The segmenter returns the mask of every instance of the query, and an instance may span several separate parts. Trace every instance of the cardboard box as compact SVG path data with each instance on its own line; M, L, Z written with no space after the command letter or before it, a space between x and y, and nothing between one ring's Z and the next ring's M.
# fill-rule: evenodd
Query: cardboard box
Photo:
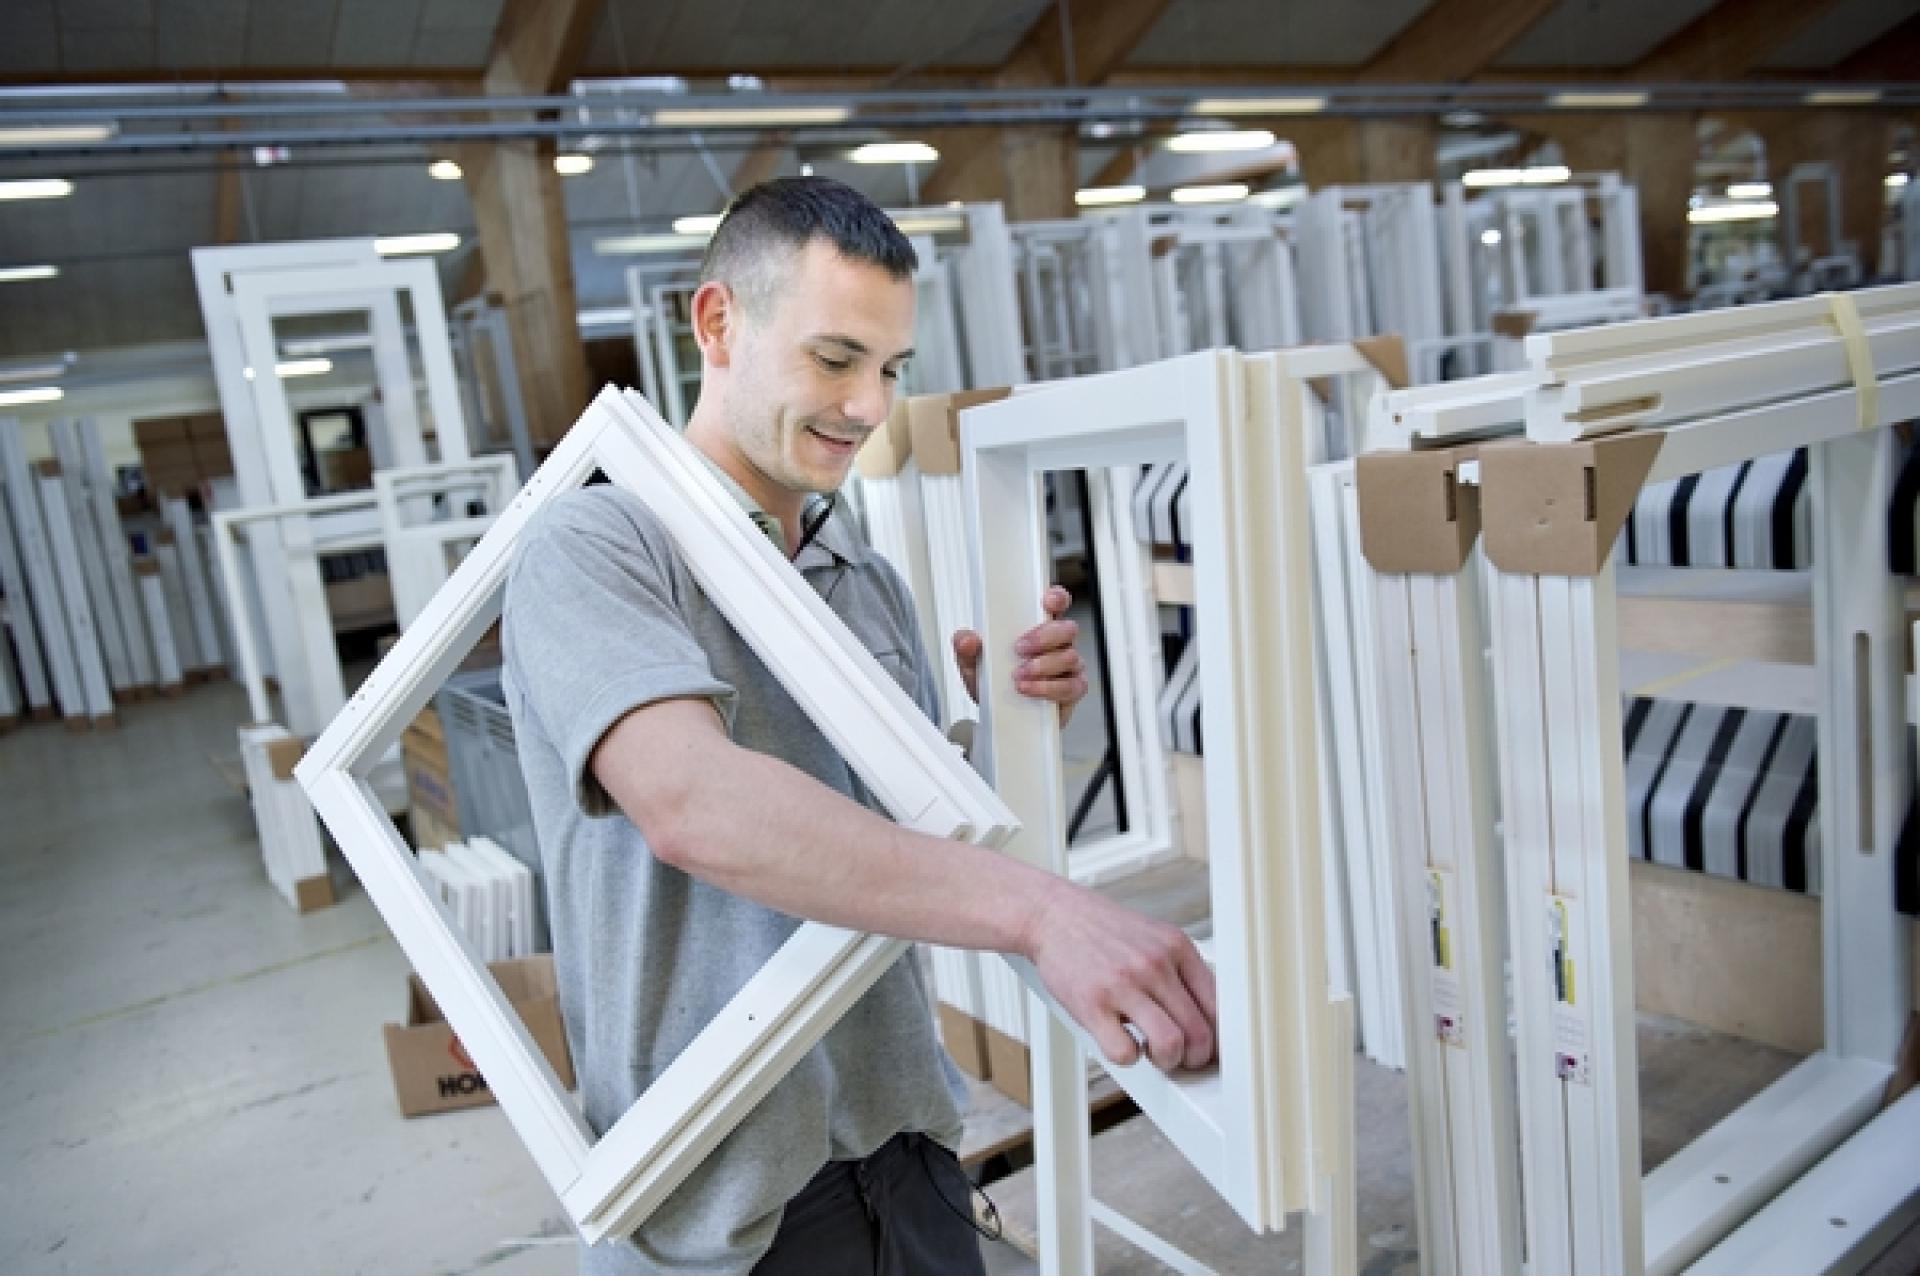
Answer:
M187 419L183 417L166 417L137 420L132 423L136 443L143 452L150 444L168 442L185 443L189 437L189 428Z
M210 438L196 438L191 444L194 461L205 478L234 474L233 460L225 436Z
M987 1029L985 1024L955 1007L942 1002L936 1004L937 1019L944 1046L961 1070L968 1075L983 1081L989 1079L989 1062L987 1044Z
M227 433L223 416L217 410L191 415L183 419L186 425L187 432L197 443L204 440L217 441L224 445L227 438Z
M403 767L413 817L417 822L424 814L435 827L426 830L416 826L416 847L429 844L418 840L424 832L435 836L452 835L446 840L457 840L460 835L457 802L452 783L443 727L435 709L429 706L424 708L404 730L401 738Z
M488 1087L417 975L410 975L406 1023L385 1025L384 1035L400 1111L408 1117L486 1105L495 1101ZM545 954L489 964L490 971L564 1086L573 1087L574 1077L557 995L557 984L551 955Z
M1026 1045L991 1027L983 1025L987 1043L989 1082L1004 1095L1027 1107L1032 1107L1031 1072L1031 1053Z

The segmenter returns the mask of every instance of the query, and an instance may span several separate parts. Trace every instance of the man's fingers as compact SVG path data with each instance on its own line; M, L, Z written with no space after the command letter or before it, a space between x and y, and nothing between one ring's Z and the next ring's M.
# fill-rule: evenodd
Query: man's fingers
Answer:
M1063 616L1071 606L1072 600L1070 592L1064 586L1052 585L1043 596L1043 609L1050 615L1056 617Z
M955 632L952 638L952 646L957 659L964 663L977 662L982 650L983 642L980 636L973 631L964 629Z
M1146 1036L1148 1056L1159 1070L1170 1072L1182 1066L1187 1050L1186 1036L1176 1022L1148 995L1140 991L1126 999L1121 1005L1122 1015Z
M1108 1060L1118 1066L1128 1066L1140 1058L1140 1048L1133 1035L1129 1033L1118 1015L1110 1012L1100 1014L1083 1022Z
M1068 648L1046 652L1024 660L1015 670L1015 679L1025 682L1035 682L1077 676L1083 671L1083 662L1077 651Z
M1029 657L1053 650L1072 647L1078 633L1077 621L1062 619L1055 619L1036 626L1024 633L1015 643L1015 654L1022 657Z
M1216 984L1214 970L1201 955L1196 947L1190 942L1181 947L1176 956L1176 964L1182 981L1210 1023L1217 1023L1218 1017Z
M1177 972L1170 972L1166 987L1157 991L1161 1004L1181 1031L1185 1046L1181 1066L1196 1068L1204 1066L1213 1056L1215 1045L1212 1021Z

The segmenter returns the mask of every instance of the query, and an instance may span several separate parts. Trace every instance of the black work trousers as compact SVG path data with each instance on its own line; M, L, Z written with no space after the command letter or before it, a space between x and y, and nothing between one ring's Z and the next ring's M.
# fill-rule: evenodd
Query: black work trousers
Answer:
M978 1238L971 1221L971 1184L951 1151L921 1134L897 1135L863 1161L831 1161L787 1206L771 1250L754 1268L754 1276L985 1276Z

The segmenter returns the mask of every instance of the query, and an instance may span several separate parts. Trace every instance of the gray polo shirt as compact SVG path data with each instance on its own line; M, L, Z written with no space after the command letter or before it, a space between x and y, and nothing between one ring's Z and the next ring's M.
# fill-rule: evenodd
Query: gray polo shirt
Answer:
M715 888L661 862L588 771L589 753L612 724L635 708L669 698L710 698L736 744L780 758L840 792L878 809L848 766L697 585L663 529L637 496L602 485L563 496L535 519L523 538L507 589L503 619L504 683L546 875L560 996L588 1124L604 1132L789 937L799 920ZM631 1242L583 1249L582 1271L746 1273L770 1245L785 1205L829 1159L863 1158L898 1132L918 1131L955 1146L961 1133L965 1085L938 1042L920 966L909 956L898 961L661 1207ZM897 571L862 541L849 512L837 512L795 563L806 581L934 720L939 720L934 677L920 642L911 598ZM764 520L744 491L726 481L743 506Z

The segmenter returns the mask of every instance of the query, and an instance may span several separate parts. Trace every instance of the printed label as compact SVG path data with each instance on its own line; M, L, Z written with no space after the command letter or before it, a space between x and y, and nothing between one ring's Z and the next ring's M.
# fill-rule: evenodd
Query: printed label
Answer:
M1552 1028L1555 1070L1561 1080L1584 1086L1591 1086L1591 1035L1579 982L1583 974L1576 962L1575 928L1581 924L1577 901L1556 894L1548 900L1548 924L1550 983L1554 996Z
M1427 888L1430 990L1436 1038L1446 1045L1464 1049L1464 997L1459 975L1454 969L1452 925L1452 874L1440 869L1428 869Z

